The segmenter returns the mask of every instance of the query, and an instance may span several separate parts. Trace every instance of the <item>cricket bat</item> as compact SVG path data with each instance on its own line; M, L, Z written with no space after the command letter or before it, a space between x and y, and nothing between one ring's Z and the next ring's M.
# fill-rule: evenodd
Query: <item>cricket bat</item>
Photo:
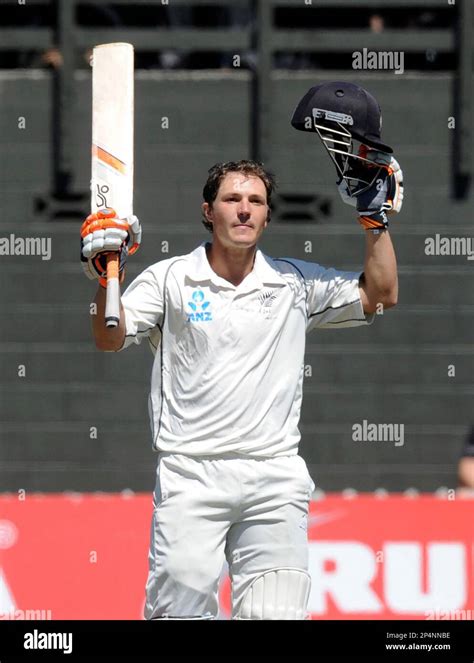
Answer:
M92 64L92 97L93 101L92 120L91 213L103 208L113 208L122 220L133 213L133 144L134 96L134 50L132 45L127 43L111 43L94 46ZM118 253L110 253L107 257L107 281L105 323L107 327L115 327L119 324L120 316L119 257Z

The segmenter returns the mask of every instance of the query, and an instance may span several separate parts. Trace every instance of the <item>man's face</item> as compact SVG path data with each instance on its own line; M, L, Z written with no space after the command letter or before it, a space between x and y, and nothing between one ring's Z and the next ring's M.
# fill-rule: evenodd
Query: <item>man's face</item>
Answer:
M211 207L205 202L202 207L207 220L213 224L213 240L228 248L248 248L256 245L267 224L267 219L269 210L265 185L259 177L251 176L235 172L231 172L226 175L221 182L216 198Z

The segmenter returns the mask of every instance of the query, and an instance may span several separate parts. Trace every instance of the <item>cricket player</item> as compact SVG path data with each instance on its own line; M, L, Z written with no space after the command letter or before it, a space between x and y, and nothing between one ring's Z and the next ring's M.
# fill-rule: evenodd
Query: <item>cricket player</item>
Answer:
M314 485L298 449L306 333L314 329L346 327L369 324L378 306L393 307L398 299L396 261L383 207L388 189L375 185L365 195L363 216L368 218L364 272L345 272L292 258L272 258L262 253L257 244L269 223L274 179L259 162L247 161L220 163L211 168L203 190L202 219L212 237L188 254L159 261L142 272L128 287L121 298L120 324L116 329L105 328L105 253L119 250L122 281L128 248L139 241L141 231L137 218L115 219L113 210L104 210L87 218L82 229L82 261L88 275L99 279L93 328L97 349L116 352L147 339L154 354L149 407L154 449L159 453L150 543L145 615L147 619L213 619L218 615L218 582L224 559L228 562L232 585L232 618L237 619L306 619L310 584L308 572L307 512ZM385 171L388 182L394 176Z

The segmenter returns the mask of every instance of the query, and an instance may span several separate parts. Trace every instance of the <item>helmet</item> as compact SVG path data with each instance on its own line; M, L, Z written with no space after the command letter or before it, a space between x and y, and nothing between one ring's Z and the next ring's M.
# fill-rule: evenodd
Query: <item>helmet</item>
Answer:
M341 180L345 180L351 195L357 195L372 185L379 172L378 164L366 158L367 150L363 146L387 153L393 153L392 147L382 143L380 134L382 123L381 109L375 98L361 86L352 83L338 81L323 83L311 88L298 103L291 121L292 126L298 130L316 132L334 163ZM361 148L356 155L354 152L354 139L361 143ZM367 166L377 166L376 170Z

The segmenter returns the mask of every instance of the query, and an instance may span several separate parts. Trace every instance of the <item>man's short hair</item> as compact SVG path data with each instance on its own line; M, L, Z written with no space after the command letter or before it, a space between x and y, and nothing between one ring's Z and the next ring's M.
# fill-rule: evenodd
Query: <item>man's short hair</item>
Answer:
M218 163L211 167L208 172L208 178L203 189L203 195L204 201L208 203L211 208L213 203L217 196L220 185L222 181L228 173L234 172L246 175L260 178L264 183L267 195L267 203L271 208L271 197L276 185L275 176L264 168L263 163L251 160L241 160ZM212 233L213 231L212 224L203 216L202 224ZM270 222L271 213L269 210L267 221Z

